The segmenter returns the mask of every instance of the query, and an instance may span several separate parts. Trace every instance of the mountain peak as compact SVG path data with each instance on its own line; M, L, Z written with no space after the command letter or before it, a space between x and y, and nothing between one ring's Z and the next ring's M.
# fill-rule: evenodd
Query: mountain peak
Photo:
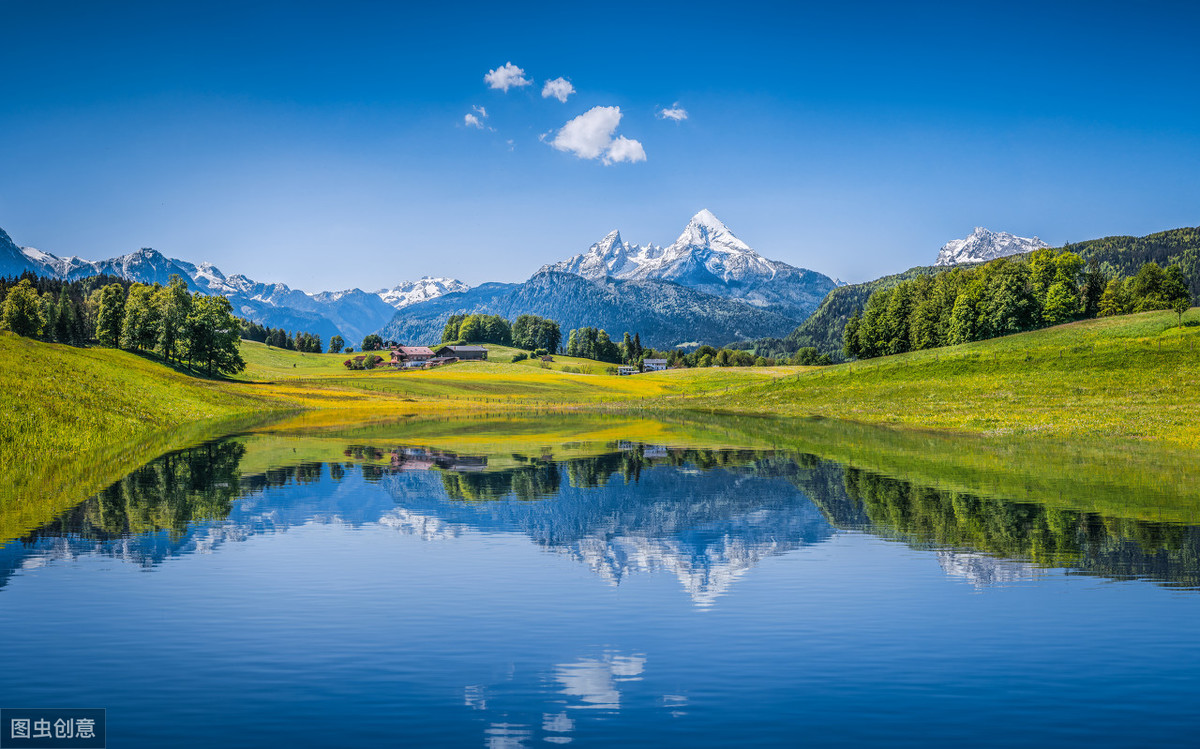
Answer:
M1016 236L1007 232L995 232L983 227L975 227L973 231L967 238L948 241L941 249L935 265L944 266L966 263L983 262L1001 257L1029 252L1050 246L1036 236L1029 238Z
M742 253L756 254L751 248L735 236L723 222L707 209L703 209L692 217L687 226L672 247L679 251L685 248L703 248L737 254Z
M724 223L709 210L705 208L696 213L691 219L689 223L691 225L704 226L716 230L729 231Z
M608 251L615 247L621 247L623 243L619 230L614 230L610 232L599 242L592 248Z

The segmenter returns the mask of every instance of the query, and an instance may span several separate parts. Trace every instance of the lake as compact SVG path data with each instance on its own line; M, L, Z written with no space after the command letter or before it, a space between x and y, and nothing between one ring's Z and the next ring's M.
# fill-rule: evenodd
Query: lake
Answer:
M94 496L15 514L0 552L0 634L5 664L0 706L106 708L110 747L589 746L1126 746L1196 742L1200 672L1200 501L1191 457L1093 445L1061 450L813 422L636 419L544 415L485 419L319 422L311 418L251 428L156 457Z

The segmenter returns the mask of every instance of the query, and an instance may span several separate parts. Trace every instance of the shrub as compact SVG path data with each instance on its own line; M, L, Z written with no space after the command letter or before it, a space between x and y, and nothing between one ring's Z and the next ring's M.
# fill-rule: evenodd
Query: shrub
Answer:
M515 363L529 358L528 354L522 352L518 352L511 357L511 362Z

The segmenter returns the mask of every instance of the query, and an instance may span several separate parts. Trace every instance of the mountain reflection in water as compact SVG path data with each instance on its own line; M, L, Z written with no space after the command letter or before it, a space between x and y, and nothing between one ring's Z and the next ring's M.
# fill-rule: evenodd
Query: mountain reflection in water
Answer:
M431 541L472 533L521 533L541 547L578 561L615 586L631 574L664 572L675 576L697 606L710 607L732 584L767 557L826 541L842 530L861 531L932 550L945 572L981 588L1035 579L1051 566L1117 579L1144 578L1175 586L1195 587L1200 577L1200 532L1193 526L1132 520L945 491L799 454L743 450L697 449L614 441L590 456L559 459L550 454L469 455L417 446L350 444L342 453L343 460L275 465L249 473L242 468L247 446L230 438L168 455L145 465L57 519L0 548L0 588L15 571L87 554L106 555L148 567L181 554L214 552L225 543L312 523L339 523L353 528L376 524ZM562 665L558 677L569 693L598 705L617 698L613 679L634 668L635 656ZM308 485L314 490L300 494L275 491L281 487ZM342 491L338 488L357 482L365 491ZM588 676L605 663L610 676Z

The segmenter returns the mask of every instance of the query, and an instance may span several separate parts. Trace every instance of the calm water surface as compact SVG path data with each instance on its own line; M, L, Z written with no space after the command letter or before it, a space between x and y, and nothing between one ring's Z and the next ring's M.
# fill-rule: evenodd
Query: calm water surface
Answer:
M320 461L234 437L160 458L37 530L0 546L0 704L8 707L107 707L110 747L679 745L1096 746L1195 745L1200 727L1200 529L1184 524L1151 523L952 493L798 454L687 448L614 441L558 458L559 446L527 453L473 454L407 445L400 436L371 444L347 443Z

